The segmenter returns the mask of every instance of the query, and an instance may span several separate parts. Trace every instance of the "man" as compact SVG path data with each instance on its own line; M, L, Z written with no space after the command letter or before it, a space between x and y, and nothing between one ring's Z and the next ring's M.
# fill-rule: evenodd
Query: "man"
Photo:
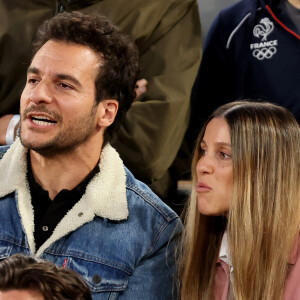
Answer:
M21 125L20 136L8 150L5 146L2 151L0 182L0 244L1 258L17 253L29 253L75 270L86 280L93 294L93 299L117 298L122 299L172 299L172 287L174 238L182 229L177 215L158 199L147 186L136 180L124 166L117 152L110 146L109 141L117 124L124 116L135 96L135 84L138 74L138 54L135 46L103 17L85 15L75 12L60 14L46 22L40 27L33 45L34 56L28 69L27 80L20 102Z
M92 300L91 293L87 285L81 277L75 272L67 268L55 266L53 263L40 260L33 257L16 254L0 262L0 300L70 300Z
M300 91L299 87L300 75L300 0L243 0L221 11L214 22L208 34L205 44L201 66L192 93L192 108L190 138L192 144L198 133L202 123L214 109L223 104L241 98L263 99L283 106L289 109L300 122Z
M60 12L79 10L85 13L97 12L105 16L125 33L132 36L139 50L141 69L141 78L145 78L148 82L147 91L138 99L133 104L121 126L112 139L111 143L117 150L126 165L138 179L146 183L171 207L176 200L172 194L176 187L181 159L172 166L181 144L189 121L190 94L194 80L196 76L201 56L201 40L199 14L196 0L172 0L168 1L154 0L149 1L137 0L88 0L83 1L65 0L22 1L12 0L0 0L0 17L3 21L3 26L0 26L0 115L17 113L19 109L19 98L24 85L24 79L30 56L30 44L36 28L46 19L51 17ZM7 123L5 119L0 119L0 141L4 142ZM4 138L1 140L1 128L4 128ZM178 204L172 207L178 209ZM187 170L191 167L184 165Z

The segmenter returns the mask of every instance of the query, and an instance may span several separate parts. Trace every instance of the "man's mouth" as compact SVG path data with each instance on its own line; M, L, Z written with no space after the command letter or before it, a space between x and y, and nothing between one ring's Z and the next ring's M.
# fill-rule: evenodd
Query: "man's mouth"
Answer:
M31 121L35 124L39 125L40 126L47 126L52 125L57 123L57 122L48 117L39 115L34 115L36 116L30 116Z

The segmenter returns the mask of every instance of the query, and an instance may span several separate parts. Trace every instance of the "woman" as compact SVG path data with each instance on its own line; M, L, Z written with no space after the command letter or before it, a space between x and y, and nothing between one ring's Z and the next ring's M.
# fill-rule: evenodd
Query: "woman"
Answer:
M241 101L227 104L217 109L204 126L198 138L192 165L193 179L193 188L185 219L186 225L181 263L181 300L189 299L236 299L240 300L283 299L300 299L300 238L298 242L300 219L300 199L299 195L300 171L300 132L298 123L290 112L283 108L269 103L256 103Z

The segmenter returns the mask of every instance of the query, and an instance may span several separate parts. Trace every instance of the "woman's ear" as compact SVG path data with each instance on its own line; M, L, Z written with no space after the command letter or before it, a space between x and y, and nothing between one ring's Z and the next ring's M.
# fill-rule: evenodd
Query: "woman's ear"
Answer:
M99 104L98 105L98 121L97 123L99 127L101 127L105 128L111 125L114 121L118 110L119 104L117 100L111 99L104 99L106 100L101 100Z

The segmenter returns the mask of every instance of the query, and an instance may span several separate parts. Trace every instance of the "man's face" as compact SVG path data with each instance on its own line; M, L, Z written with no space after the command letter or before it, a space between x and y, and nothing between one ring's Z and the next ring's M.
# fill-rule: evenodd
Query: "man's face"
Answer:
M28 71L27 80L26 85L21 96L20 111L21 119L21 141L24 146L46 156L51 156L59 153L71 151L85 142L96 132L97 122L97 106L95 103L96 90L95 85L95 81L101 61L95 52L86 46L71 43L61 42L50 40L41 47L34 57Z
M41 300L45 300L43 296L40 292L33 290L9 290L11 291L0 292L0 300Z

